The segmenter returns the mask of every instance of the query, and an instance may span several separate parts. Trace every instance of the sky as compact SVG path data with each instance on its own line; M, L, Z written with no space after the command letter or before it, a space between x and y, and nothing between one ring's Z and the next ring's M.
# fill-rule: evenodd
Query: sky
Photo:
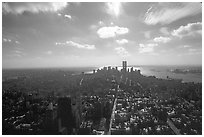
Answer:
M122 60L127 60L129 65L202 65L202 4L198 2L172 3L163 2L158 3L140 2L105 2L88 2L58 3L24 2L13 3L10 2L2 4L2 68L28 68L51 67L97 67L109 65L121 65Z

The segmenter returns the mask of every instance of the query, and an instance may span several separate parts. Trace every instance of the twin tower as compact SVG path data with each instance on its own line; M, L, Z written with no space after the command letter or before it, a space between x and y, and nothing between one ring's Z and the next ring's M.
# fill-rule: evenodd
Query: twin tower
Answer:
M122 68L123 66L122 70L126 72L127 70L127 61L122 61Z

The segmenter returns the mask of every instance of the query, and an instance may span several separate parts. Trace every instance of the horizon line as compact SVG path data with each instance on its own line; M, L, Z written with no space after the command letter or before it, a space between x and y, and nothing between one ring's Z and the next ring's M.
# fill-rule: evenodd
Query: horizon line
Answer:
M9 69L58 69L63 68L61 69L66 68L98 68L111 66L112 67L122 67L122 65L104 65L102 66L60 66L44 67L2 67L2 70ZM141 65L127 65L127 67L134 67L138 66L136 67L149 66L193 66L202 67L202 64L174 64L176 65L172 64L168 64L170 65L164 64L159 64L161 65L156 64L152 64L146 65L148 64L145 64Z

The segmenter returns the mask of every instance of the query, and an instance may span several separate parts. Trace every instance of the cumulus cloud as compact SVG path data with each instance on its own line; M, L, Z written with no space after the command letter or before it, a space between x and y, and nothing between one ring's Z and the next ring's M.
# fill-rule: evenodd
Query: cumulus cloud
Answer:
M87 49L91 50L95 49L95 45L84 44L80 44L72 41L67 41L66 43L69 45L79 48Z
M64 15L65 19L66 18L72 19L71 15Z
M105 25L103 21L99 21L98 24L102 26Z
M164 3L156 4L148 9L145 15L145 17L144 22L149 25L154 25L159 23L162 24L168 24L175 21L188 16L192 16L202 12L202 8L200 2L194 2L190 3Z
M59 16L62 16L62 14L60 13L56 14Z
M162 36L154 38L154 41L157 42L162 43L166 43L170 41L171 39L168 37L160 37Z
M17 34L12 33L8 33L6 30L6 28L3 28L2 41L2 43L9 43L9 45L19 45L20 47L21 41L20 40L20 36Z
M19 44L21 43L17 40L15 40L15 38L10 39L8 38L3 38L2 42L7 43Z
M65 46L66 44L67 43L57 42L54 44L60 46Z
M72 41L66 41L66 43L56 42L56 45L63 46L71 46L76 47L81 49L94 50L95 49L95 45L84 44L80 44Z
M196 22L198 23L190 23L185 26L181 26L177 29L172 31L172 35L175 36L182 38L182 37L187 36L193 36L197 34L201 35L202 33L202 23L200 22Z
M19 41L15 41L16 44L20 44L20 42Z
M109 27L100 27L102 28L98 29L97 34L98 34L100 38L106 38L115 37L116 35L120 35L125 34L129 32L129 29L127 28L116 26L113 26Z
M130 56L129 52L123 47L116 47L115 50L119 56L120 55L122 57L126 57Z
M11 39L9 39L3 38L3 42L11 42Z
M119 2L109 2L107 3L106 4L106 9L107 13L113 16L118 17L121 13L121 3Z
M120 40L116 40L117 43L121 45L124 44L128 43L128 40L126 39L122 39Z
M21 14L25 12L25 11L33 13L46 12L55 12L61 10L67 6L67 3L65 2L10 2L8 3L4 3L2 4L3 8L3 13L4 13Z
M167 27L162 27L161 29L160 27L160 32L165 35L169 35L171 33L169 32Z
M154 51L154 47L158 46L158 44L153 44L149 43L151 44L139 44L139 53L152 53Z
M68 14L64 14L64 15L60 13L58 13L56 14L60 17L63 17L71 20L72 18L72 16Z

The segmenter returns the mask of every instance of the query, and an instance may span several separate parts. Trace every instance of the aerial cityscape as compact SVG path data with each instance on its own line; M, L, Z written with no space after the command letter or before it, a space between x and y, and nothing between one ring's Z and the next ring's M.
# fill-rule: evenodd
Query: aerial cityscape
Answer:
M65 2L3 2L2 7L2 135L202 135L202 2L176 2L172 3L154 2Z

